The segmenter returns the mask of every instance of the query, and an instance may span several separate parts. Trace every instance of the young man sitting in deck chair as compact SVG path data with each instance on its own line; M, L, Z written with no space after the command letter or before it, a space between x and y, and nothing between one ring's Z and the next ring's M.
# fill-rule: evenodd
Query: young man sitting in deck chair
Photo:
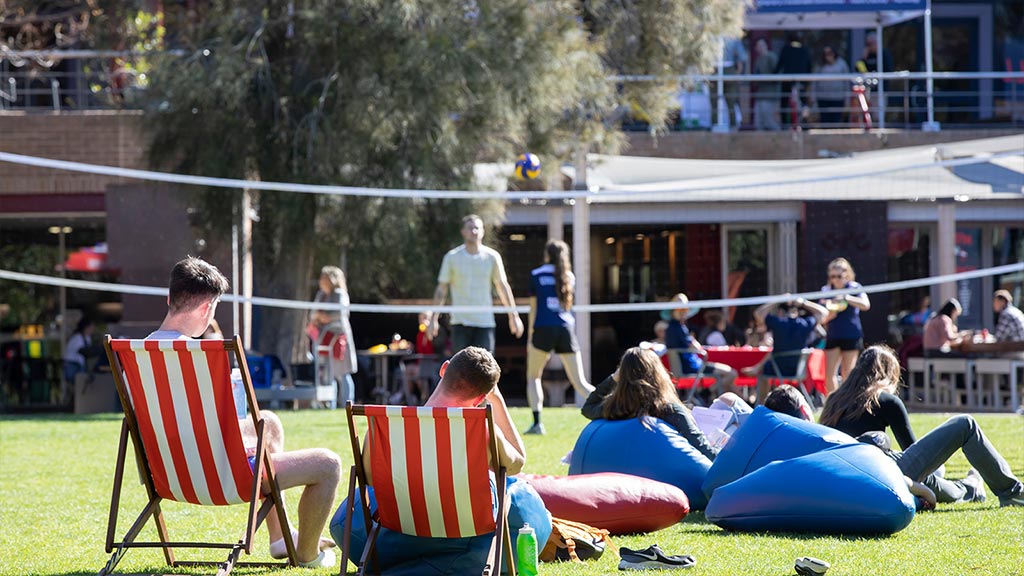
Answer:
M425 404L426 407L473 408L487 403L491 406L498 448L498 460L508 473L507 496L510 502L509 525L513 539L525 522L535 529L540 546L544 545L551 531L550 516L538 494L527 483L511 477L521 471L525 463L525 448L521 437L511 419L508 408L498 387L500 368L491 354L485 349L471 346L460 351L439 367L440 382ZM424 538L393 532L384 528L377 540L378 557L382 568L389 574L469 573L488 552L490 536L486 535L469 538ZM366 536L366 529L362 525L362 515L356 506L353 518L352 549L356 562ZM346 505L343 501L330 524L331 534L338 543L343 541ZM364 469L371 487L369 451L364 450Z
M259 411L264 420L267 443L281 489L304 486L298 509L298 524L302 529L297 536L293 535L299 565L314 567L331 567L335 564L334 542L320 536L332 505L341 473L341 462L336 454L326 449L307 449L284 452L284 430L277 416L268 411ZM228 290L228 282L216 267L198 258L187 257L176 264L172 270L169 285L168 312L161 326L146 338L163 340L200 338L210 324L220 298ZM275 558L287 558L282 528L274 510L267 515L266 522L270 539L270 553ZM243 416L239 422L246 445L255 445L257 436L251 420Z

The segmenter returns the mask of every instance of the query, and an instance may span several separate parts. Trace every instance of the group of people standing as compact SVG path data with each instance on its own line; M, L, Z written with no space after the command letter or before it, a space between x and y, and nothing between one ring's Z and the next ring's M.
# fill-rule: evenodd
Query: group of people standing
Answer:
M802 105L805 101L818 110L821 123L827 125L842 124L852 95L850 80L824 79L810 82L763 80L752 82L754 111L753 124L757 130L777 130L792 121L794 103L801 103L801 109L794 112L803 115ZM844 75L852 73L851 67L834 45L824 44L816 55L806 46L798 33L790 33L779 51L774 51L766 38L758 38L751 47L752 57L748 56L742 40L736 39L727 43L724 57L726 74L785 75L803 74ZM727 81L725 88L730 124L743 125L745 121L739 81ZM856 62L855 68L861 73L878 72L878 48L876 35L871 33L866 36L862 58ZM887 72L894 70L889 52L883 51L883 70ZM797 101L790 100L794 87L797 91ZM737 107L740 111L739 120L735 122Z

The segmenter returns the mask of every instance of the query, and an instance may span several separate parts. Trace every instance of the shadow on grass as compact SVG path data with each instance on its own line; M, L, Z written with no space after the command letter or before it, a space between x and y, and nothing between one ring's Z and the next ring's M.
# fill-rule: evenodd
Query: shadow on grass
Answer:
M696 511L689 514L678 524L698 526L702 528L714 528L710 530L702 530L701 535L717 537L734 536L738 534L745 534L765 538L808 541L826 538L838 538L848 542L873 542L894 536L896 534L846 534L842 533L774 532L754 532L732 531L718 527L707 519L703 511Z
M123 417L123 412L111 412L109 413L79 415L67 413L38 413L26 414L12 413L0 414L0 419L11 422L48 422L63 423L86 422L120 422Z

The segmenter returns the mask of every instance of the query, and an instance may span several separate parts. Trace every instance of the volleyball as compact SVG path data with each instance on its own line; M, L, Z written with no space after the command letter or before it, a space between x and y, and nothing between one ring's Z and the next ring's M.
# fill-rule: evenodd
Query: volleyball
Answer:
M539 175L540 169L540 160L535 154L529 153L525 153L518 156L515 166L515 173L518 178L523 179L534 179Z

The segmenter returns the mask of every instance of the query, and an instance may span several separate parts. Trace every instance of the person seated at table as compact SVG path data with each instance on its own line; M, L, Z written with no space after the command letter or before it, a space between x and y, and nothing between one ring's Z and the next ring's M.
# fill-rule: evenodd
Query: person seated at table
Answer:
M956 320L962 312L962 307L957 299L951 298L940 308L938 312L929 319L925 325L923 337L923 347L925 356L960 356L959 349L962 345L971 335L971 331L959 331L956 325Z
M725 315L720 310L708 310L704 316L706 325L700 332L698 339L702 344L709 346L743 346L746 341L745 335L734 326L726 321Z
M597 385L595 390L588 397L581 410L582 414L590 420L604 419L621 420L651 416L661 419L674 428L696 449L712 461L719 452L708 441L697 425L690 411L680 400L668 372L653 351L639 347L632 347L624 353L617 369L613 374ZM743 401L733 393L724 398L720 397L723 403L741 410Z
M983 481L999 499L1001 506L1024 506L1024 483L1014 476L1008 463L991 444L971 415L954 416L919 439L914 435L904 403L896 394L900 383L900 365L894 352L886 346L871 346L862 354L847 380L827 400L819 420L821 424L835 428L856 438L870 432L884 432L891 429L903 452L887 452L897 463L904 474L914 481L922 482L934 492L939 502L947 503L984 501L986 497ZM972 468L964 479L954 481L943 478L934 472L961 448Z
M685 294L679 293L674 296L672 301L676 303L677 307L671 311L671 315L665 335L665 344L668 349L692 349L692 352L679 352L679 358L683 373L675 376L686 376L695 375L701 371L701 362L698 355L706 355L700 343L692 337L685 323L688 311L688 299ZM738 374L736 370L728 365L715 362L705 362L702 373L714 375L722 385L722 390L728 392L733 391L733 383Z
M795 353L806 348L814 337L816 330L828 312L825 307L802 298L798 298L790 301L777 303L766 303L755 310L753 314L759 324L764 326L772 333L774 345L772 353L766 355L757 364L743 369L745 375L752 376L762 374L766 376L788 376L795 375L800 359ZM775 362L781 374L776 374L775 367L769 361L770 356L775 354ZM765 397L765 390L760 388L758 397ZM767 380L760 384L767 387Z
M993 298L993 310L999 315L994 335L997 342L1024 342L1024 312L1013 305L1013 298L1008 290L1000 289L995 292Z

